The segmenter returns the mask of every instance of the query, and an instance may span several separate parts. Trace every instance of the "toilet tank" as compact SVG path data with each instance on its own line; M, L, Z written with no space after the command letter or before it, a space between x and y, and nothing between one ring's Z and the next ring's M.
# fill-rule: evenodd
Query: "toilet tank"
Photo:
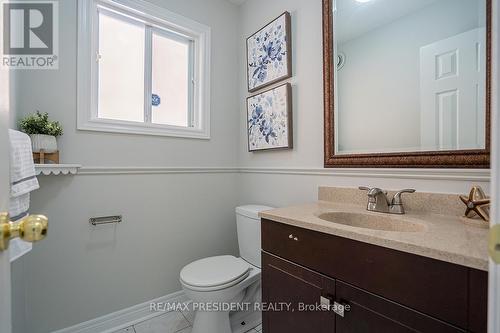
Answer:
M244 206L240 206L236 208L237 234L240 253L240 257L255 266L261 268L261 226L260 219L257 214L262 211L273 209L273 207L258 205L246 205Z

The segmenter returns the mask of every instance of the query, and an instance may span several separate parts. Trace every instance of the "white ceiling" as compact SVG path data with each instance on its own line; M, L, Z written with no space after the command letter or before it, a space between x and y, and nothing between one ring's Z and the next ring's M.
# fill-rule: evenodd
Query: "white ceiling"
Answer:
M336 17L335 28L338 33L336 37L339 43L358 37L367 32L394 21L432 4L438 0L371 0L365 3L361 3L355 0L334 0L336 9ZM237 5L241 5L249 0L226 0L229 2ZM313 1L311 0L302 0L305 1Z
M430 5L438 0L372 0L365 3L361 3L354 0L336 0L336 19L335 28L338 33L336 37L338 42L346 41L360 36L369 31L381 26L385 25L411 13Z

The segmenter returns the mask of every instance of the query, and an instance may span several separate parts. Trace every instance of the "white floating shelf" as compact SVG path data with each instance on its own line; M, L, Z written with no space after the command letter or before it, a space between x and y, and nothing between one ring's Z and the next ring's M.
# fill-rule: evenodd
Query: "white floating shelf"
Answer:
M77 164L35 164L35 167L36 175L67 175L69 174L73 175L77 173L79 168L81 168L81 165Z

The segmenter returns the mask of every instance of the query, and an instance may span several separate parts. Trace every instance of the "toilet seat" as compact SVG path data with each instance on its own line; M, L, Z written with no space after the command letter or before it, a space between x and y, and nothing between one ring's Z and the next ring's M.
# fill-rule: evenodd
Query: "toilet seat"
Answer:
M252 266L242 259L227 255L222 256L210 257L195 261L185 266L180 273L180 280L189 289L197 291L214 291L228 288L237 284L245 279L249 274Z

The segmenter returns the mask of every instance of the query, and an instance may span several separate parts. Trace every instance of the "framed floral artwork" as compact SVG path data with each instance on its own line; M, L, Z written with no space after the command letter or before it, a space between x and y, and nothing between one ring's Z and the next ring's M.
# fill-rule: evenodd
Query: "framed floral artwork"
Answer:
M273 149L289 149L293 147L292 123L292 108L291 87L290 83L286 83L253 96L247 98L247 120L248 148L249 152Z
M292 73L291 44L291 18L290 13L285 12L247 39L247 71L248 91L252 92L276 82L291 77Z

